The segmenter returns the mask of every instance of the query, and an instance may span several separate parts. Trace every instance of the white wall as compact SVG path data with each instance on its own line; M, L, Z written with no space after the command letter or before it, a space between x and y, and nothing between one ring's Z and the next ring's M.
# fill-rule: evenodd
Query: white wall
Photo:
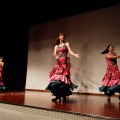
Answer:
M109 7L77 15L57 20L48 22L30 27L29 38L28 64L27 74L26 85L26 89L45 90L45 89L48 84L49 78L48 74L49 72L52 68L54 66L55 60L52 55L53 55L53 46L52 46L59 32L64 32L66 35L66 40L70 45L72 50L76 53L80 53L80 59L74 57L69 54L67 55L71 57L71 63L72 61L73 65L80 68L80 71L76 71L72 69L71 70L71 78L73 82L79 86L78 89L74 90L75 92L92 93L100 93L98 89L101 85L101 81L105 73L106 67L106 62L104 57L105 56L100 54L109 44L113 44L116 48L115 51L120 54L120 5L116 5L116 6ZM118 60L118 64L120 67L120 60Z

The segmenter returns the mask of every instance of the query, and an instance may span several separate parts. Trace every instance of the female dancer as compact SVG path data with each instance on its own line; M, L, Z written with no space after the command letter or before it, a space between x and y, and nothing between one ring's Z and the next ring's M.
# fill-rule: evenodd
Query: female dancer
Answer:
M100 54L105 54L105 57L107 62L107 66L106 73L102 81L102 85L103 86L99 87L100 92L104 92L106 96L107 95L108 96L107 100L110 101L112 95L116 94L114 93L116 92L120 93L120 72L118 68L117 62L117 58L120 58L120 55L119 55L115 53L114 52L114 46L112 45L108 45L108 47ZM120 95L119 98L120 100Z
M56 63L54 67L50 72L49 77L50 75L50 79L49 83L50 82L46 89L47 90L48 90L53 93L54 96L57 96L51 101L57 101L59 98L59 102L61 101L61 97L63 97L63 102L66 102L66 96L68 96L72 94L72 93L71 89L72 90L75 88L77 88L77 86L73 84L69 76L69 75L66 64L66 60L68 52L72 55L78 58L79 58L79 54L76 54L72 51L68 42L65 42L65 34L63 33L59 33L59 36L56 41L54 45L55 45L54 48L54 53L53 55L56 59Z
M0 89L3 89L3 84L4 86L2 79L3 68L4 66L3 57L0 57Z
M70 71L71 67L76 70L80 70L81 69L75 67L75 65L74 67L72 63L70 63L70 57L67 57L66 59L67 63L66 61L67 69L69 78L70 76Z
M71 74L70 69L73 68L75 70L79 70L81 69L77 68L74 66L73 65L70 61L70 57L67 57L66 60L66 66L68 74L67 77L69 79L71 79L70 76L71 78ZM75 86L76 86L76 85L75 84ZM74 89L74 88L73 87L73 89Z

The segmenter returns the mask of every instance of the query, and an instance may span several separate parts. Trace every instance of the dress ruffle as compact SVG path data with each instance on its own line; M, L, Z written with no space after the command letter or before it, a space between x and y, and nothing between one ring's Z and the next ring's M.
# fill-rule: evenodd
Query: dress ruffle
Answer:
M120 85L116 85L111 87L103 86L99 87L99 91L102 92L104 92L105 95L110 96L114 95L116 93L120 93Z
M75 90L73 89L79 87L76 85L71 85L71 86L67 84L66 84L63 82L57 80L53 80L55 81L50 82L46 88L46 90L49 90L52 94L52 95L61 97L66 96L72 95L72 91Z

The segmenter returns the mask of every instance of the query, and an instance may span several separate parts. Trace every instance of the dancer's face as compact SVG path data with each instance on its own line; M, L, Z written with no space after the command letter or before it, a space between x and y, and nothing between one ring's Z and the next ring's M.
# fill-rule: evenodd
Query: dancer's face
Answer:
M70 59L68 57L67 62L68 63L70 63Z
M64 41L64 35L60 35L59 38L61 41Z
M108 50L112 52L114 51L114 46L110 46Z
M2 62L2 59L0 59L0 62Z

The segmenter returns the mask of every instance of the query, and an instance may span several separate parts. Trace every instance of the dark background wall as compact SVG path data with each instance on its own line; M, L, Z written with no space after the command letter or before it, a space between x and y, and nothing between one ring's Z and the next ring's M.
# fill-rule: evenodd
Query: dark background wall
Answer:
M44 1L24 0L24 2L12 1L6 1L1 3L0 22L0 55L4 57L4 65L5 63L3 74L3 81L5 85L6 86L7 86L9 90L24 90L25 88L26 79L27 67L28 52L29 32L29 26L37 24L48 21L78 14L89 11L111 6L118 4L120 4L119 0L101 0L96 2L91 0L89 2L86 0L81 1L77 0L73 2L74 1L60 1L54 0L49 2L45 0Z
M29 27L27 21L27 17L23 16L26 15L21 13L23 11L18 11L18 9L12 9L12 7L7 4L6 9L4 8L2 11L0 23L0 55L4 57L4 62L3 77L3 81L5 85L6 86L10 89L8 90L24 90L25 83L26 79L26 74L27 68L26 70L27 64L27 57L28 41ZM11 8L9 8L10 6Z

